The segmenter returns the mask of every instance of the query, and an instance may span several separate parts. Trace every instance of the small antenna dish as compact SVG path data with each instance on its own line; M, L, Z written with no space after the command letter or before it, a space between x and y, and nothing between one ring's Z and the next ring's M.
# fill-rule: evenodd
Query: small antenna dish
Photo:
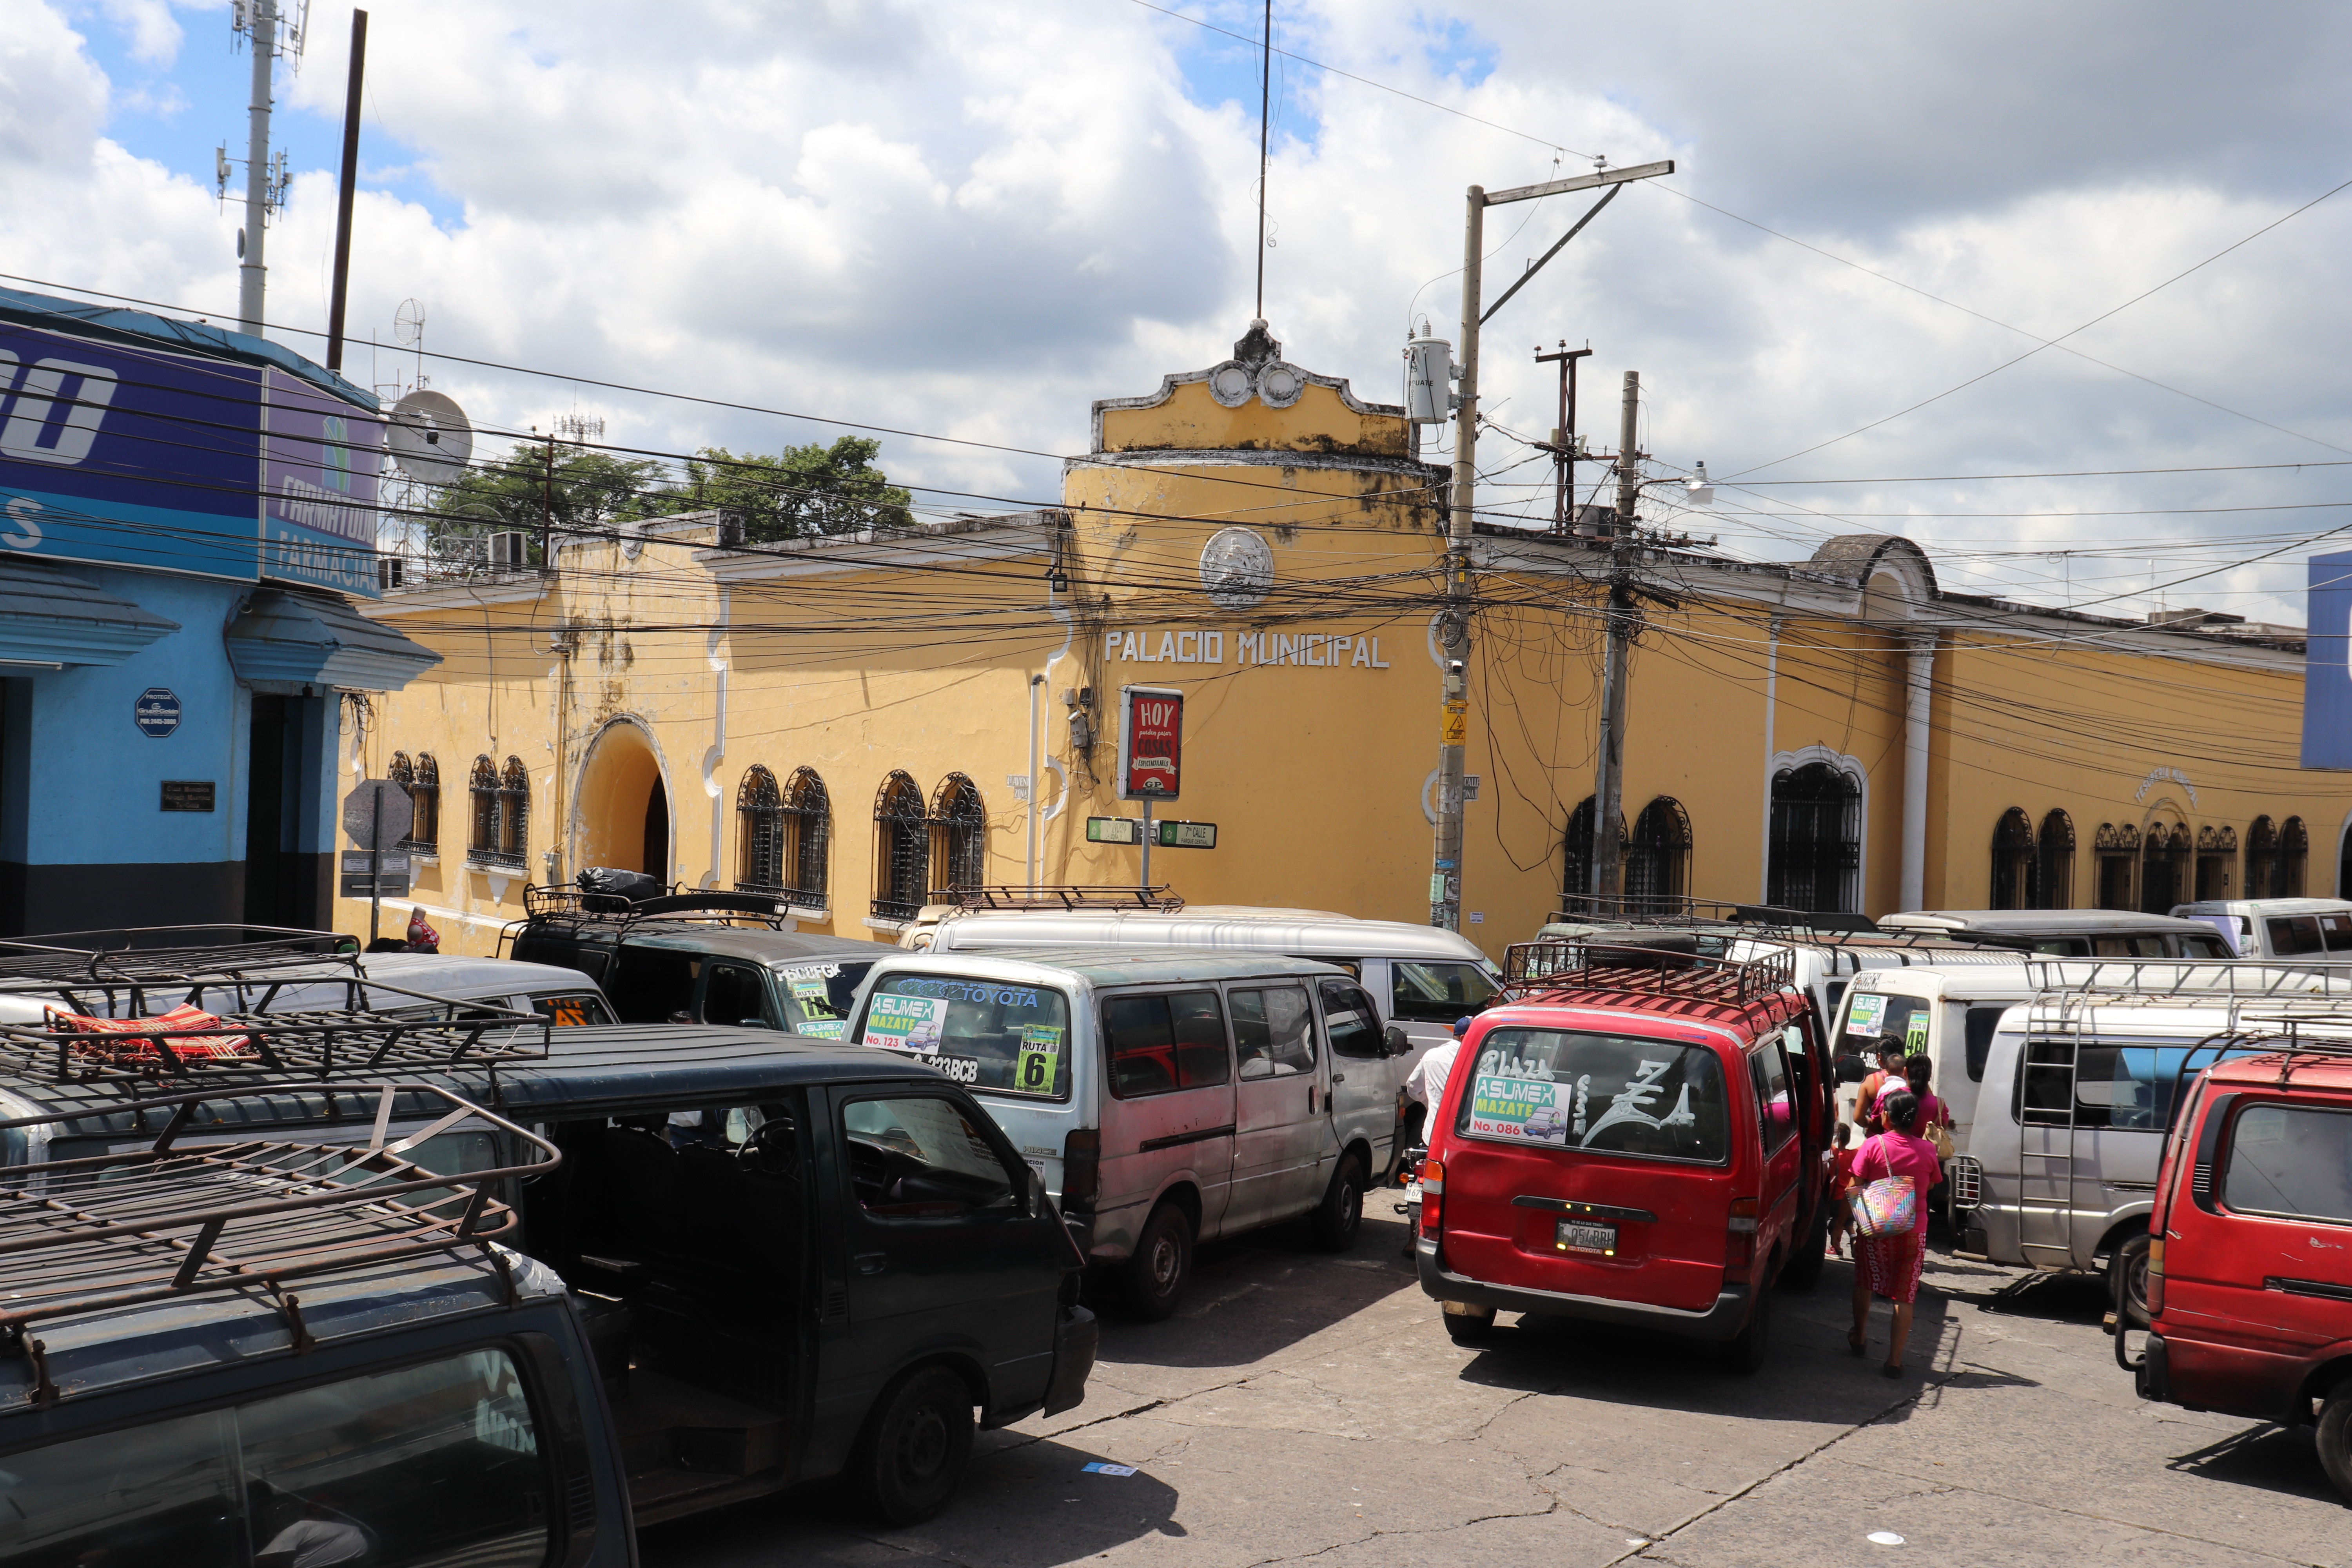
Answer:
M412 298L404 301L395 313L394 329L397 341L404 346L414 346L420 342L426 317L425 310L419 301Z
M402 470L416 479L428 484L446 485L454 482L467 465L473 440L473 430L458 405L445 394L422 388L401 398L393 409L386 439L394 459Z

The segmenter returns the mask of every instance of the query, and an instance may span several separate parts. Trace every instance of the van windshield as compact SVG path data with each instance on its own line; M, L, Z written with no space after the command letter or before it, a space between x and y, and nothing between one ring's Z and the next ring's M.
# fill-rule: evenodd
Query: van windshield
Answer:
M1496 1029L1484 1038L1456 1131L1468 1138L1721 1164L1728 1148L1725 1077L1712 1050L1651 1038L1542 1029Z
M813 1037L839 1038L844 1035L855 992L871 968L873 960L846 962L814 962L775 965L775 971L784 988L793 1016L785 1021L789 1031Z
M1050 987L973 978L903 973L887 975L869 996L857 1043L916 1054L957 1080L980 1089L1030 1098L1066 1100L1069 1095L1069 1006L1064 993Z

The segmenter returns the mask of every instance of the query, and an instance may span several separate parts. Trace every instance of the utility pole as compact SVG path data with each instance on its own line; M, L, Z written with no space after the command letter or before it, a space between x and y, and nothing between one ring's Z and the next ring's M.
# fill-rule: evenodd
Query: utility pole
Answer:
M1626 182L1672 174L1675 164L1670 160L1489 193L1475 184L1467 188L1463 293L1461 358L1458 363L1455 455L1449 496L1448 537L1438 641L1443 658L1441 741L1431 895L1431 924L1457 931L1462 924L1463 785L1467 733L1466 668L1474 594L1469 567L1475 500L1479 330L1591 220ZM1492 305L1482 309L1484 212L1487 207L1602 186L1605 195L1539 258L1534 259Z
M351 237L359 145L368 14L365 10L353 10L352 18L335 241L331 279L326 368L341 371L344 343Z
M1574 476L1577 382L1577 362L1593 352L1589 348L1569 352L1562 339L1558 353L1547 354L1538 350L1535 357L1538 363L1556 362L1560 364L1559 421L1553 431L1550 445L1555 459L1556 490L1555 533L1568 533L1570 530L1570 507Z
M1592 893L1604 903L1621 897L1623 852L1622 812L1623 745L1630 646L1638 627L1630 570L1638 549L1636 513L1640 486L1638 441L1639 372L1625 371L1617 471L1618 489L1616 513L1610 538L1611 567L1606 615L1606 643L1598 742L1592 855Z

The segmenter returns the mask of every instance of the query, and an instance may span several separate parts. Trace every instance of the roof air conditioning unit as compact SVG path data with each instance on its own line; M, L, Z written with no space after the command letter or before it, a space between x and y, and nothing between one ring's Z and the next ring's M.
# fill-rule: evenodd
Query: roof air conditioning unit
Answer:
M489 566L494 571L518 571L528 569L528 534L520 531L504 531L491 533L488 537Z

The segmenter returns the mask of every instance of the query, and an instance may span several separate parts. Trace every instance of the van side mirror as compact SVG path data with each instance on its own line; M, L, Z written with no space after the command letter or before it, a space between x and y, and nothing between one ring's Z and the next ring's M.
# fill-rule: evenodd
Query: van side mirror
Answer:
M1408 1054L1412 1047L1410 1038L1400 1026L1391 1024L1384 1032L1384 1042L1388 1054L1392 1057Z

